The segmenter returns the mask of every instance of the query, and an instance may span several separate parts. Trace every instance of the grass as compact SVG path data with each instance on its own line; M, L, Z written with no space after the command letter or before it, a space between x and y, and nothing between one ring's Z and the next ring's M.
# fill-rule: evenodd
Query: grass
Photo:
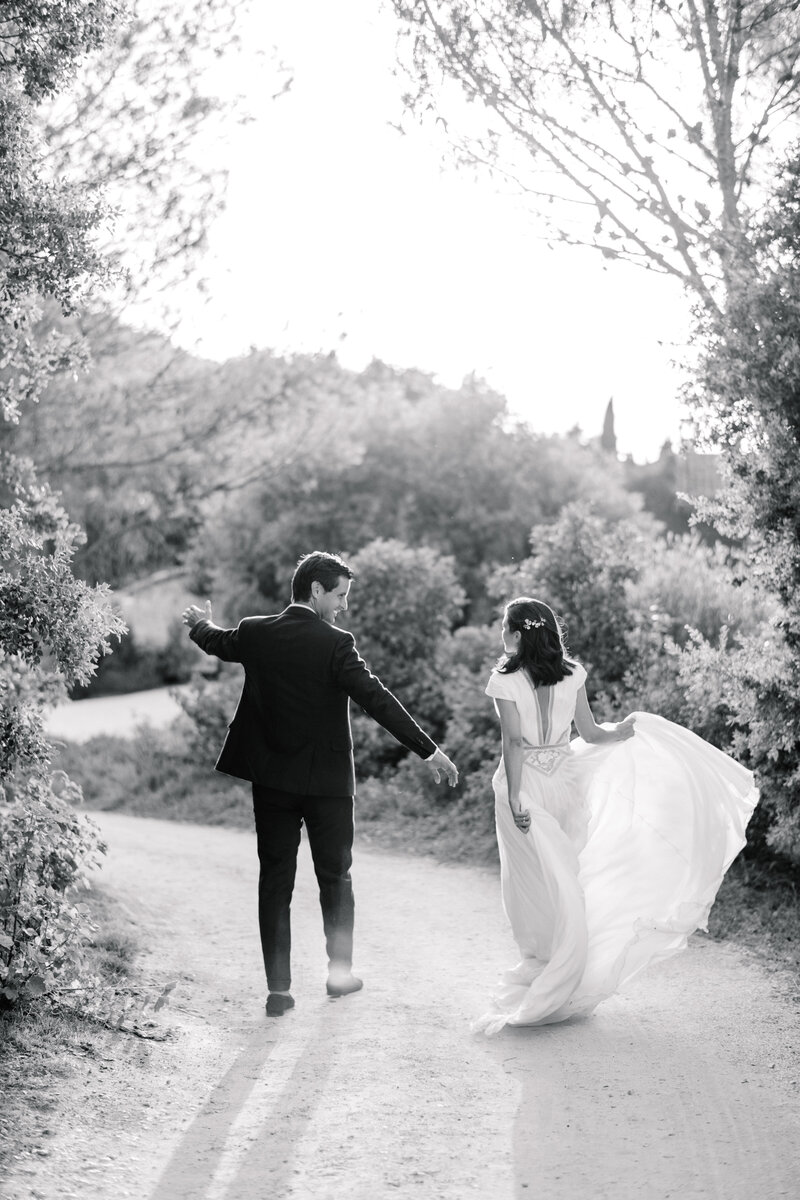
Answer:
M0 1012L0 1091L3 1101L0 1111L0 1168L20 1156L46 1153L47 1138L57 1131L55 1124L59 1114L61 1090L82 1059L100 1057L107 1052L108 1029L96 1020L89 1020L45 999L38 999L18 1009ZM89 907L96 930L87 952L87 973L98 976L109 988L136 986L135 969L137 943L128 932L111 899L99 890L81 892L78 898L81 904Z
M86 806L99 811L119 811L135 815L206 824L251 828L253 821L250 785L213 771L212 757L187 753L185 738L174 728L163 730L147 730L131 739L111 736L98 736L82 744L62 742L53 759L53 767L63 770L82 787Z

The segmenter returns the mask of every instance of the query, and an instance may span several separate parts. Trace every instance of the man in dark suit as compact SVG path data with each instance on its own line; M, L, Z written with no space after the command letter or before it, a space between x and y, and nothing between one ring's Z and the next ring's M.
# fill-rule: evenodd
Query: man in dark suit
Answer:
M362 981L352 974L353 898L351 879L355 778L349 715L350 698L408 748L428 763L438 783L443 772L452 787L458 780L455 766L368 668L357 652L353 635L334 626L338 613L346 611L353 571L340 557L318 551L302 557L292 579L292 602L281 614L243 619L236 629L223 629L212 623L210 603L204 611L192 605L182 614L192 639L207 653L245 666L244 688L215 769L252 782L259 862L259 926L268 986L267 1015L279 1016L295 1005L290 992L290 912L301 826L305 822L319 890L329 964L327 991L330 996L343 996L361 989Z

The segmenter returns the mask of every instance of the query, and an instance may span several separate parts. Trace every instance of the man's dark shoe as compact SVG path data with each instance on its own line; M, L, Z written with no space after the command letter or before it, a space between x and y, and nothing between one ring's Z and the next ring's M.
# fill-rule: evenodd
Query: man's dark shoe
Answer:
M361 990L363 986L363 980L351 974L343 976L336 975L329 977L326 986L326 990L329 997L341 997Z
M266 1015L272 1017L278 1017L283 1015L295 1005L294 999L291 995L278 993L269 993L266 1003Z

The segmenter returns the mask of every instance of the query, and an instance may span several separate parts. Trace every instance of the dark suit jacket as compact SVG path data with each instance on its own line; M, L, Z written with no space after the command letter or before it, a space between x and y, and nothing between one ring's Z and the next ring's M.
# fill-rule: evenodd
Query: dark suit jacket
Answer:
M245 618L236 629L223 629L203 619L190 630L190 636L207 654L244 665L245 679L238 706L215 769L270 788L299 794L342 796L356 792L349 712L350 697L407 748L427 759L437 747L367 666L357 652L352 634L327 623L308 608L292 605L279 615Z

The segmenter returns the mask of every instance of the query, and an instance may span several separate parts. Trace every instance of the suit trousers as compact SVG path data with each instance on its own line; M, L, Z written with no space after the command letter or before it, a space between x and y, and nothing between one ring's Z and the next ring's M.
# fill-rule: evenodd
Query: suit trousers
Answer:
M302 795L275 790L253 783L253 802L260 868L258 902L260 937L269 991L288 991L291 986L291 942L290 911L302 826L305 822L317 882L329 963L349 969L352 964L354 902L350 872L354 831L354 801L352 796Z

